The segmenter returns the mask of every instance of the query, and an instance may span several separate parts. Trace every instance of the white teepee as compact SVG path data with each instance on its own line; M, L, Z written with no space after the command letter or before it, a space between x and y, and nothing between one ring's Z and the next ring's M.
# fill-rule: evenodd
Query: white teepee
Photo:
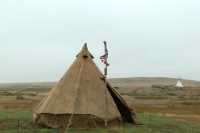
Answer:
M180 88L184 88L184 86L180 79L177 81L176 87Z

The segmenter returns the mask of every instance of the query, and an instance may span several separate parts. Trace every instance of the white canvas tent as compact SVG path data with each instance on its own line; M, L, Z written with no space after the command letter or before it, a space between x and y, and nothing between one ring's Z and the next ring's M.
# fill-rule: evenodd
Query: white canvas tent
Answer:
M177 81L176 87L180 88L184 88L184 86L180 79Z

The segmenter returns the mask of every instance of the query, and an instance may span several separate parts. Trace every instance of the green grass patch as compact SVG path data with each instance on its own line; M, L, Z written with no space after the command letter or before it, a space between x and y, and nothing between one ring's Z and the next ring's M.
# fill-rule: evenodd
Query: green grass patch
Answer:
M10 111L0 111L0 118L1 122L3 120L9 120L7 119L11 120L9 119L16 120L31 120L32 118L32 113L29 111L14 111L8 110Z
M187 122L181 122L174 120L176 119L165 117L159 116L155 114L140 113L139 115L138 113L138 121L142 124L144 124L140 126L126 125L124 125L116 128L108 129L97 129L85 130L71 129L70 128L69 133L200 133L200 125ZM27 121L27 123L32 121L32 113L29 111L0 111L0 132L3 133L55 133L58 131L51 129L40 128L34 129L28 128L20 129L20 131L17 127L17 120L23 120ZM11 122L7 122L8 119L13 121Z

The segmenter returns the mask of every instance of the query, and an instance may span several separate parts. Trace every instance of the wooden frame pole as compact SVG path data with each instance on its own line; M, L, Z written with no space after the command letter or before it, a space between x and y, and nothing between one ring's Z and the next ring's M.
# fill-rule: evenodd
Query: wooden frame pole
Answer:
M105 80L105 84L107 84L107 80L108 70L108 65L109 67L108 63L107 58L108 60L108 55L107 42L106 41L102 42L104 43L105 53L105 65L104 72ZM105 110L106 118L105 123L105 127L108 127L108 119L107 121L108 113L108 101L107 97L108 93L107 95L108 90L106 88L105 91Z

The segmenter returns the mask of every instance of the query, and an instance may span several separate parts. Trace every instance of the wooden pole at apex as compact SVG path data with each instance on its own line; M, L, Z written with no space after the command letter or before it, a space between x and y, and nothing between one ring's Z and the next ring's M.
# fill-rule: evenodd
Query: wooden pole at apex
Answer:
M108 68L109 64L108 63L108 55L107 42L105 41L103 41L105 50L105 54L103 56L103 63L105 64L104 73L105 79L105 83L107 86L107 82ZM108 96L107 92L108 92L106 88L105 90L105 115L106 113L105 127L108 127L108 119L107 121L108 113L108 103L107 94Z
M104 74L105 78L107 78L108 72L108 65L109 67L108 60L108 53L107 42L105 41L103 41L105 50L105 63L104 61L105 67Z

